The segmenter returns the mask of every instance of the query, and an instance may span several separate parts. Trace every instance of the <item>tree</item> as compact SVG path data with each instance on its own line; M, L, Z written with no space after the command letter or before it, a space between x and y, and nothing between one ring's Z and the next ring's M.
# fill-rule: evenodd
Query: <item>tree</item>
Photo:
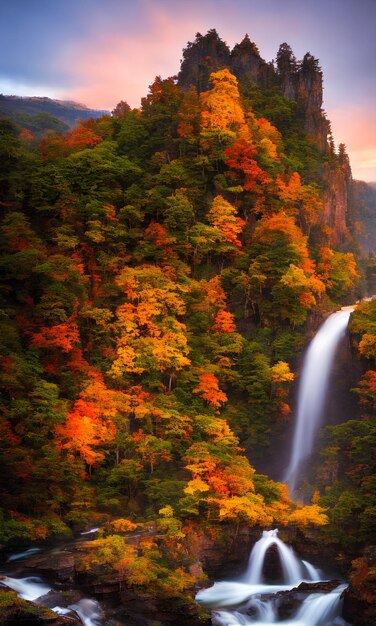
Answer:
M227 69L223 69L212 73L209 80L213 84L213 88L200 94L201 108L201 135L204 142L210 141L211 138L217 139L220 144L235 138L238 133L247 133L244 114L241 104L237 80L233 74Z
M219 389L219 382L215 375L210 373L202 373L199 378L199 384L193 390L194 393L198 393L209 405L215 408L219 408L223 403L227 402L227 398L226 394Z
M261 196L264 191L263 186L270 181L268 174L260 168L257 162L253 157L258 153L252 141L248 138L238 137L234 143L225 150L226 160L226 164L229 168L240 172L243 178L242 185L245 191L251 192Z
M283 78L287 73L287 75L295 73L297 70L297 64L296 59L294 55L290 46L286 43L282 43L279 48L276 58L276 63L278 72Z
M224 240L233 245L239 248L241 247L241 243L238 237L245 223L242 219L236 216L236 209L221 196L216 196L214 199L208 214L208 219L211 225L219 230Z
M140 374L150 371L166 372L169 376L169 389L176 373L191 363L187 357L189 349L185 331L185 325L176 318L185 313L185 305L182 295L187 289L173 281L158 267L144 265L137 268L125 268L118 276L116 282L129 301L117 308L116 336L116 357L112 364L110 372L114 377L120 379L126 372Z
M116 106L111 113L113 118L123 119L131 112L131 108L126 101L121 100Z
M116 430L115 419L118 411L125 405L126 410L128 406L128 399L121 393L112 391L106 387L101 376L97 374L89 381L68 413L65 425L56 427L57 446L61 450L66 450L71 453L77 453L87 463L90 468L104 459L105 454L104 449L106 445L114 441Z
M189 144L193 144L197 143L199 139L201 118L200 99L195 87L191 86L188 92L185 93L179 109L176 115L178 123L177 132L182 139Z
M360 277L354 255L352 252L346 253L338 252L325 247L321 247L319 253L319 259L317 265L318 274L327 285L328 294L337 301L347 295L352 293L359 281Z
M231 333L235 332L236 328L234 321L233 315L228 311L221 309L217 312L214 323L211 329L218 333L221 332L227 333Z

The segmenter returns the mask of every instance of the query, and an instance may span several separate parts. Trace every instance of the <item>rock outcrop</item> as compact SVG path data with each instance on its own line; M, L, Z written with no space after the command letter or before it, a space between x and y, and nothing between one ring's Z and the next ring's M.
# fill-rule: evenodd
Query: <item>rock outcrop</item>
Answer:
M211 73L225 67L231 67L231 57L230 50L226 43L221 40L215 29L211 29L204 37L199 33L196 34L195 42L188 42L187 47L183 52L183 59L181 63L181 68L178 77L178 81L179 85L188 90L191 85L195 86L199 94L209 88L209 78Z
M353 196L351 168L343 144L340 144L339 153L335 154L333 140L331 136L330 125L323 109L323 75L317 59L308 52L300 62L296 59L289 45L285 43L281 44L274 62L268 63L262 59L256 44L251 41L248 35L230 51L226 43L222 41L214 29L203 35L198 33L194 42L189 42L187 47L183 52L183 58L178 76L178 84L187 91L193 85L199 93L210 88L209 79L210 73L226 67L236 76L241 84L243 80L251 81L263 90L271 88L278 89L281 95L296 103L296 116L307 135L323 157L323 166L320 178L323 189L324 210L320 221L331 229L331 245L339 246L349 239L348 222L348 215Z
M256 44L251 41L247 34L240 44L235 45L231 53L230 67L233 74L239 78L245 75L256 83L262 88L267 88L273 82L275 75L274 68L272 63L266 63L261 57Z
M298 104L299 114L302 119L304 128L312 140L323 153L327 148L327 138L330 126L322 109L323 99L323 84L322 73L317 61L310 53L306 54L301 62L297 62L290 47L285 43L281 45L277 55L276 66L272 62L268 63L262 59L255 43L246 35L240 44L236 44L231 52L226 43L221 40L214 28L204 36L198 33L194 42L189 42L183 53L183 58L178 76L178 85L188 90L193 84L199 93L209 88L209 79L211 72L227 67L240 81L244 76L254 82L262 89L266 89L273 85L279 85L282 93L286 98L295 100Z
M324 211L320 220L331 229L331 245L337 246L345 242L348 237L348 215L353 199L353 185L352 174L349 159L346 153L344 144L340 144L338 157L331 163L325 163L323 168L324 194Z

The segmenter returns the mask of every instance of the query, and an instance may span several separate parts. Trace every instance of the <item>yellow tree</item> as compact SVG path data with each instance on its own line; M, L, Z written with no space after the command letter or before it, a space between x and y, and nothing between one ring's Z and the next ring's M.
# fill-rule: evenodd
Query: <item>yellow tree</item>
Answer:
M210 80L213 85L213 89L200 94L201 106L201 135L204 140L216 137L221 143L235 138L237 134L242 133L248 133L236 78L228 69L224 69L211 74Z
M242 230L245 224L244 220L238 217L236 209L220 195L219 195L214 198L208 216L210 224L219 230L224 240L229 243L238 248L241 248L241 243L238 237Z
M119 379L126 373L140 374L146 371L155 370L168 373L169 378L168 388L171 389L172 380L176 373L189 364L188 353L188 345L185 325L176 318L185 313L185 305L182 295L187 289L166 275L161 268L149 265L145 265L135 268L125 268L118 276L117 283L128 301L118 307L114 328L116 336L116 356L110 370L110 374Z

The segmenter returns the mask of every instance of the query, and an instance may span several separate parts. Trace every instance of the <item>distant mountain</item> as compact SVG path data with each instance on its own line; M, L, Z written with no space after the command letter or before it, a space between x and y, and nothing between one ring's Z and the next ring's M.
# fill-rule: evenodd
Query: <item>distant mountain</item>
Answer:
M376 182L371 182L367 183L363 181L354 180L353 183L355 205L355 218L360 221L362 227L356 238L363 252L366 254L376 251Z
M24 128L30 131L34 136L39 137L43 136L47 130L53 130L59 133L63 133L75 126L79 120L86 120L90 118L97 118L110 112L103 110L93 110L82 104L71 101L56 100L45 97L22 97L10 95L4 95L0 94L0 117L7 118L12 120Z

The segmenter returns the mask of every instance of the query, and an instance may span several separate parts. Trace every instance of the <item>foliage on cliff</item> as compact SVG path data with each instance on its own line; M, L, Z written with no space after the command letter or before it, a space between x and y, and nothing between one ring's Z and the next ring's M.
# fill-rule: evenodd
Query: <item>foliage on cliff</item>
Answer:
M375 414L376 400L376 298L360 304L351 316L350 327L351 334L361 375L353 390L359 398L361 410L361 419L352 419L327 429L326 446L323 451L321 465L318 478L325 494L321 499L322 505L328 507L328 513L331 524L324 533L329 540L334 540L352 552L362 545L375 545L376 503L375 489L376 481L376 460L375 456L376 426Z
M37 147L7 119L0 123L0 154L3 165L0 181L2 276L0 376L3 392L0 418L2 482L2 538L41 538L117 517L139 522L158 518L159 511L171 511L163 524L193 520L211 529L223 523L257 525L273 523L322 524L327 520L317 503L303 509L289 500L283 486L255 473L238 440L247 439L249 452L267 448L270 429L290 419L289 395L296 351L302 346L306 321L311 312L326 310L345 298L353 298L360 275L353 252L331 248L331 232L323 222L323 163L338 158L331 150L321 153L306 134L292 104L275 84L271 94L244 82L241 91L235 75L224 67L211 73L208 90L183 90L174 79L156 78L138 110L120 102L112 115L85 122L63 136L46 136ZM123 564L131 576L141 576L136 559ZM108 538L97 549L117 549L120 540ZM149 567L145 560L142 572L157 576L159 564ZM362 348L366 357L372 344L364 338Z

